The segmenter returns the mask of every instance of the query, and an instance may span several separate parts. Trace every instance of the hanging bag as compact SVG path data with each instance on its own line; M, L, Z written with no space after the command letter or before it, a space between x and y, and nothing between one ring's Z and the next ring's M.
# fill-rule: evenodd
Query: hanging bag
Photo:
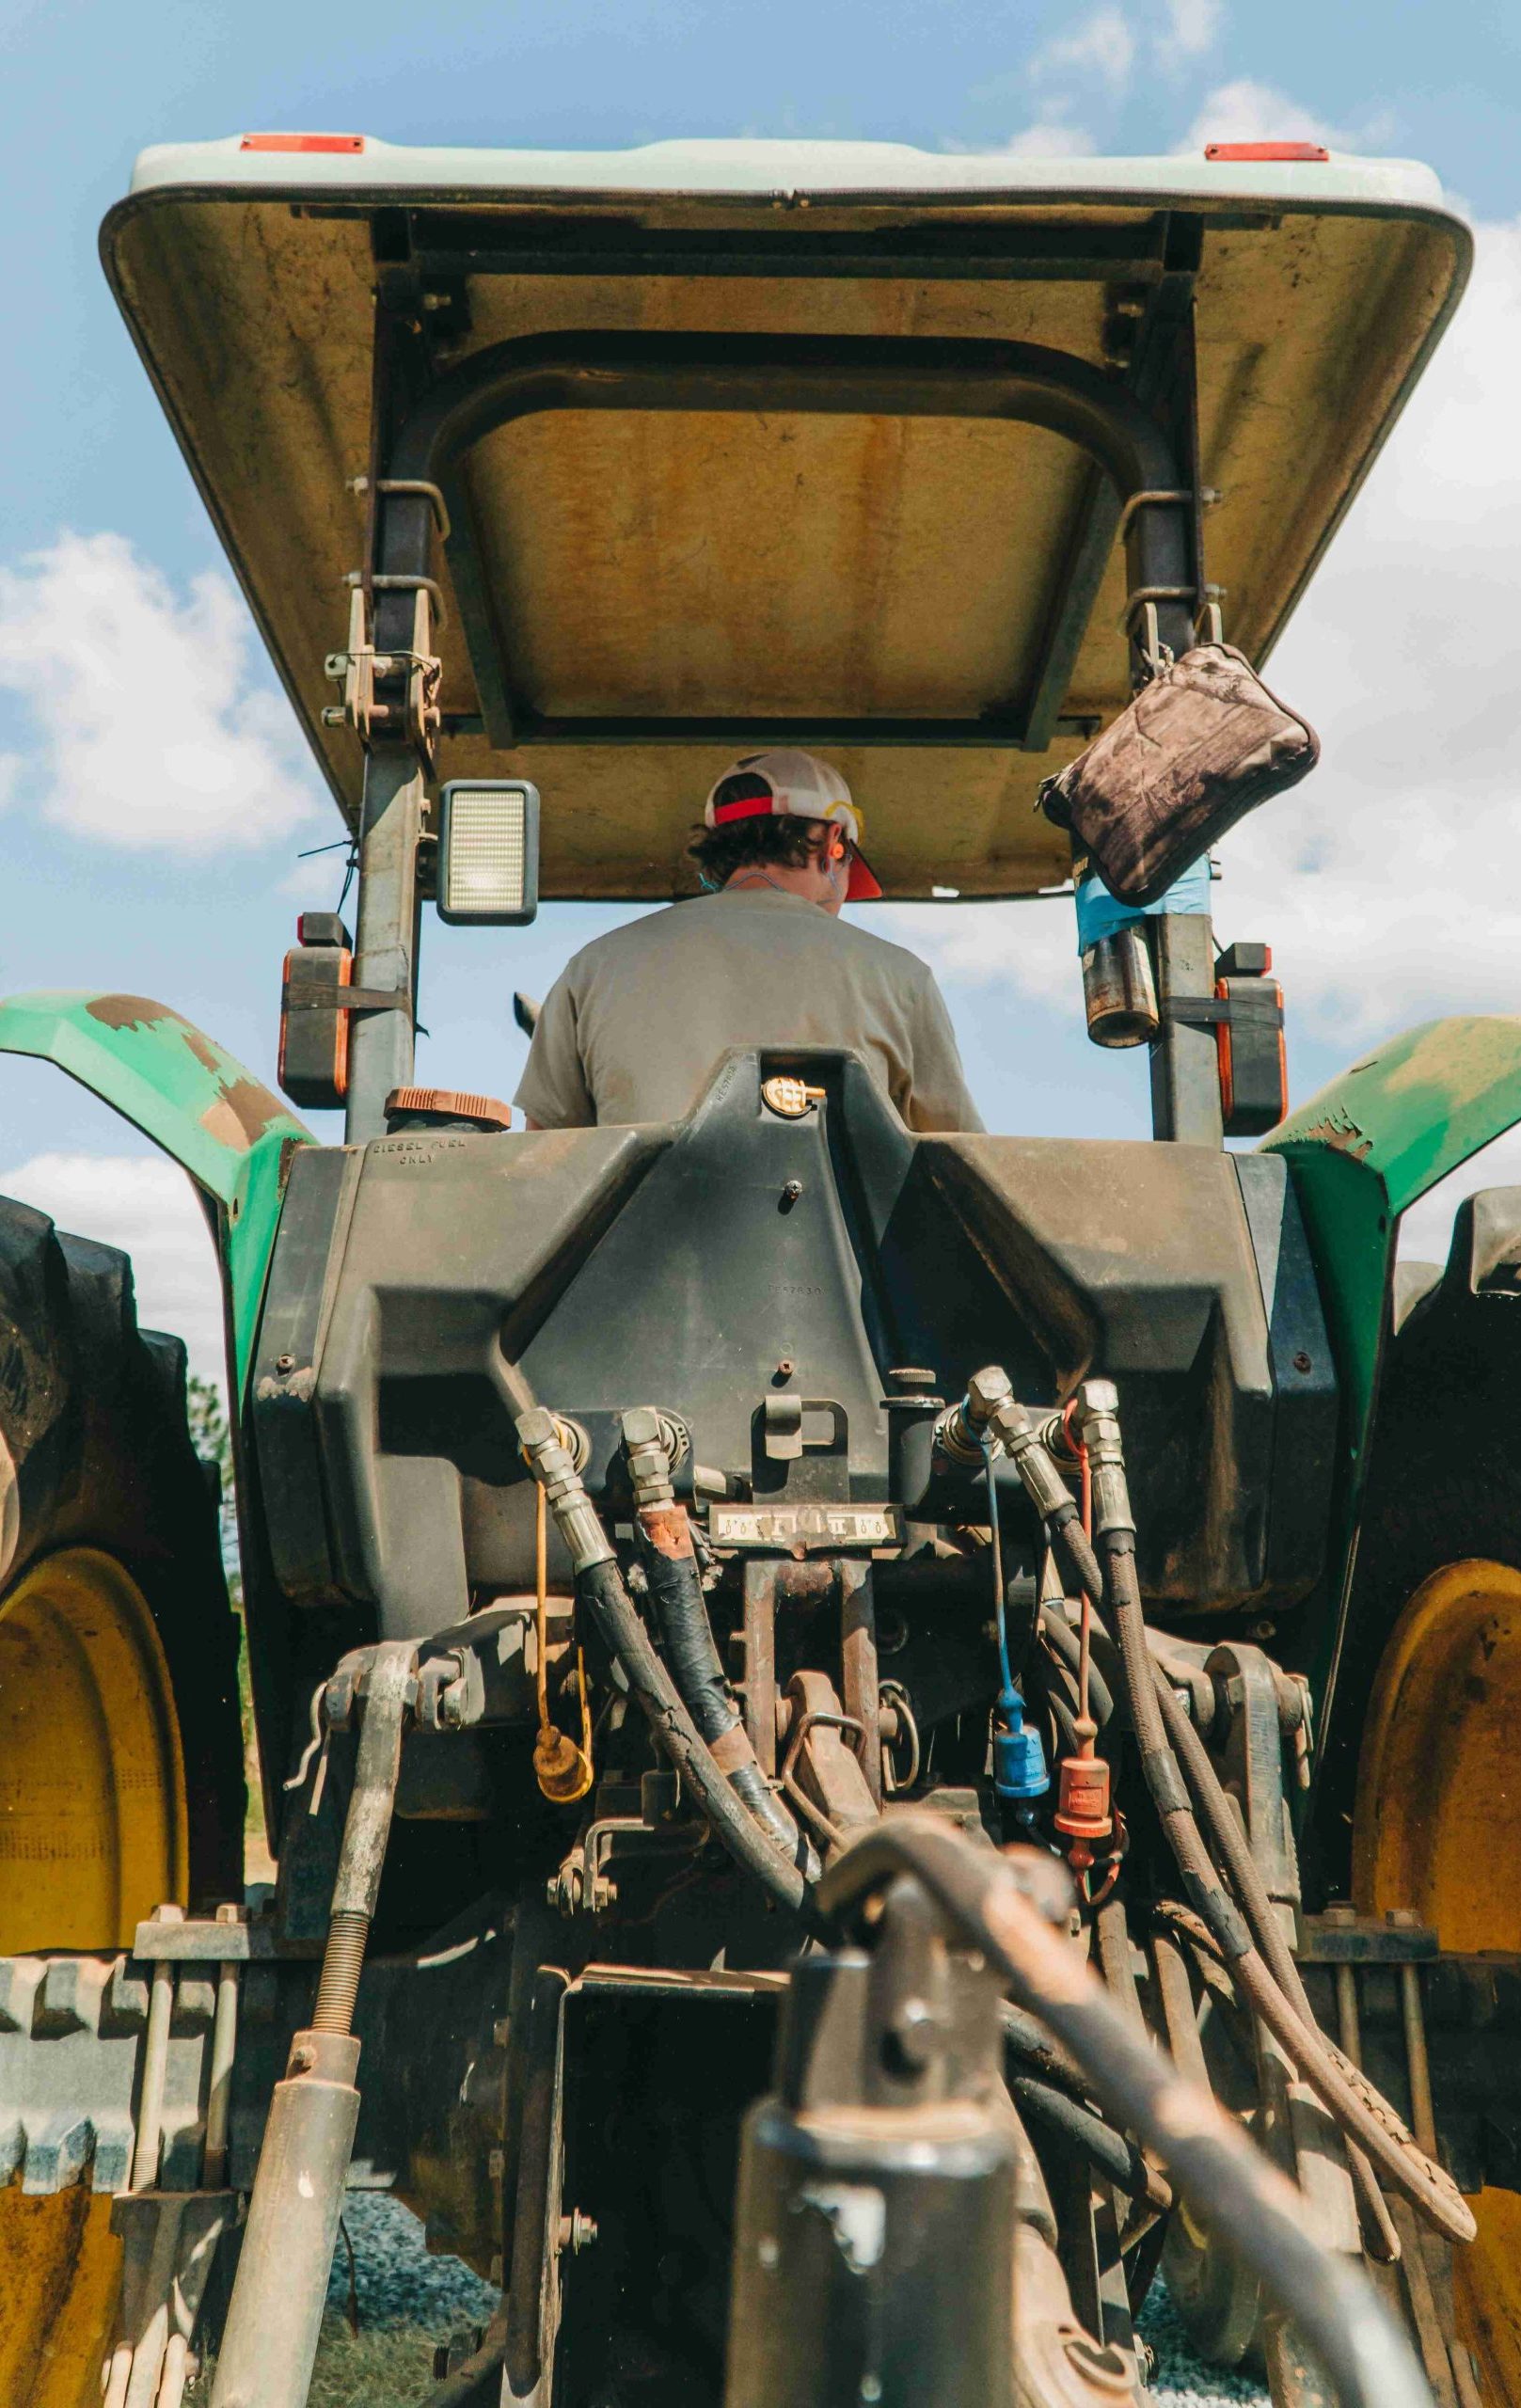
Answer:
M1169 657L1115 721L1077 758L1040 786L1040 802L1049 819L1071 832L1075 849L1086 854L1115 898L1135 907L1151 903L1249 811L1300 781L1319 760L1319 739L1311 727L1270 692L1239 649L1213 641L1196 645L1174 661Z

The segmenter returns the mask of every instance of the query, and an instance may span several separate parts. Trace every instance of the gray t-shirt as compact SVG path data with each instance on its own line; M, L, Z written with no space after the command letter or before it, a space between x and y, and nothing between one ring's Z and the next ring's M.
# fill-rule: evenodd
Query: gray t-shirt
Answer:
M914 954L775 888L744 888L684 901L602 935L577 954L546 999L515 1101L525 1115L544 1128L673 1121L689 1113L725 1051L734 1046L832 1046L859 1050L908 1127L916 1131L978 1131L983 1124L968 1093L949 1017L931 973Z

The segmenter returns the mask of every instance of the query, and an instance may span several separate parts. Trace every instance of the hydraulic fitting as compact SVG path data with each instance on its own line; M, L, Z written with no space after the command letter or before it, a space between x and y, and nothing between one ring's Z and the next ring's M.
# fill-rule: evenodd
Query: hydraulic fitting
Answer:
M650 1405L626 1411L621 1418L622 1434L635 1505L638 1510L668 1505L673 1501L673 1470L684 1458L689 1447L686 1430L673 1416Z
M1133 1532L1135 1528L1128 1489L1120 1434L1117 1390L1111 1381L1092 1378L1081 1383L1077 1390L1077 1428L1086 1451L1092 1485L1093 1530L1096 1537L1113 1531Z
M990 1366L972 1375L965 1397L938 1416L934 1431L934 1450L951 1463L964 1468L980 1468L986 1460L985 1437L990 1419L1001 1404L1012 1399L1012 1386L1006 1371L997 1366Z
M1073 1499L1034 1418L1014 1396L1008 1374L999 1366L989 1366L972 1376L965 1398L940 1417L935 1426L935 1450L948 1462L967 1467L980 1465L994 1448L1001 1449L1013 1461L1029 1497L1043 1520L1071 1511Z
M565 1444L566 1426L546 1408L534 1407L518 1418L515 1427L522 1453L535 1479L540 1482L578 1576L598 1564L616 1560L615 1551L607 1539L599 1518L586 1492L571 1452Z

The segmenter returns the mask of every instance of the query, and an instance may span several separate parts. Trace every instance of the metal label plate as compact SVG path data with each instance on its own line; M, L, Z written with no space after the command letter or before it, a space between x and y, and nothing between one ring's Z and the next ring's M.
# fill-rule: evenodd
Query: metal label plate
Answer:
M709 1509L709 1538L716 1547L826 1550L898 1545L901 1542L901 1525L897 1509L890 1505L854 1506L840 1504L813 1504L790 1506L740 1505L714 1502Z

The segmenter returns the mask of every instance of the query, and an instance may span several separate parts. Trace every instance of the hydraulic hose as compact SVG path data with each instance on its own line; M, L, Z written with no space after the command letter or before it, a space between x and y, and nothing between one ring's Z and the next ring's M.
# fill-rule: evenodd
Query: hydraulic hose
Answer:
M811 1893L807 1879L757 1824L719 1766L659 1658L628 1594L614 1559L589 1565L579 1576L578 1586L605 1647L624 1670L657 1742L680 1777L716 1837L737 1861L791 1913L803 1914Z
M1086 2156L1091 2164L1128 2197L1145 2202L1164 2214L1174 2205L1171 2189L1149 2165L1138 2148L1092 2112L1052 2084L1030 2075L1015 2074L1008 2084L1019 2108Z
M1019 2004L1041 2019L1085 2070L1108 2115L1164 2160L1196 2217L1259 2278L1276 2307L1293 2321L1348 2408L1431 2408L1425 2381L1403 2336L1354 2262L1323 2246L1305 2227L1302 2197L1204 2090L1181 2078L1169 2061L1132 2029L1085 1964L1025 1895L1010 1862L975 1847L939 1819L903 1812L855 1839L820 1878L816 1900L825 1915L841 1919L905 1869L918 1877L954 1926L1002 1972Z
M648 1585L673 1679L699 1734L747 1809L784 1854L806 1868L810 1857L794 1819L766 1780L727 1683L713 1635L686 1507L671 1503L640 1508L637 1519Z
M698 1730L629 1597L611 1547L550 1413L536 1406L518 1418L517 1434L530 1467L544 1487L575 1571L579 1590L609 1656L620 1666L660 1749L678 1774L719 1843L784 1909L811 1922L812 1885L800 1869L786 1859L740 1801Z
M1239 1990L1336 2121L1439 2233L1452 2242L1469 2241L1477 2230L1472 2214L1447 2173L1425 2156L1389 2105L1330 2045L1275 1980L1242 1915L1222 1886L1192 1810L1190 1795L1164 1723L1158 1676L1147 1642L1145 1617L1134 1557L1134 1533L1118 1436L1117 1402L1107 1384L1092 1383L1085 1423L1094 1483L1095 1522L1103 1550L1103 1569L1077 1517L1077 1509L1026 1411L1009 1397L1001 1401L991 1418L1067 1568L1106 1616L1117 1648L1127 1702L1144 1777L1189 1894L1227 1958ZM1387 2225L1370 2209L1381 2241Z
M1146 1778L1189 1894L1229 1960L1231 1973L1242 1993L1337 2122L1378 2163L1387 2179L1450 2241L1468 2241L1477 2229L1471 2212L1445 2171L1425 2157L1392 2110L1350 2067L1344 2074L1310 2019L1307 2022L1272 1975L1244 1921L1222 1887L1194 1814L1186 1787L1165 1727L1155 1667L1149 1652L1132 1533L1117 1529L1104 1534L1105 1600L1124 1664L1130 1706Z
M1079 1669L1081 1646L1079 1638L1058 1608L1048 1603L1039 1608L1039 1627L1042 1636L1075 1676ZM1099 1663L1090 1657L1088 1683L1089 1703L1095 1719L1101 1728L1112 1719L1115 1710L1114 1694ZM1096 1631L1094 1653L1108 1653L1109 1643L1104 1633Z

